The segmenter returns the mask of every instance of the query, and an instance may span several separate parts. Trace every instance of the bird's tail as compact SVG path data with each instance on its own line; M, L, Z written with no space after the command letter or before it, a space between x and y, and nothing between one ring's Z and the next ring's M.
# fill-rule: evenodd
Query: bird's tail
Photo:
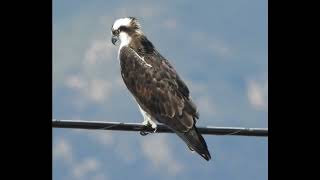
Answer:
M195 126L194 126L187 132L183 133L177 132L177 135L187 144L190 149L191 150L195 151L205 159L208 161L211 159L211 156L209 151L208 150L207 145L204 139Z

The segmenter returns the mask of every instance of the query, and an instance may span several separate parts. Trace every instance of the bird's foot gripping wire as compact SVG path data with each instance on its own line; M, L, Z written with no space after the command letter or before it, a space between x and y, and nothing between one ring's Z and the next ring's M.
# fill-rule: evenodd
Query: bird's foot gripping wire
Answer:
M149 132L143 131L144 130L140 131L140 135L145 136L149 134Z
M157 124L153 122L150 123L150 121L144 121L142 124L144 125L143 130L140 131L140 135L145 136L149 134L150 132L150 128L154 129L153 132L154 133L156 133L157 129Z

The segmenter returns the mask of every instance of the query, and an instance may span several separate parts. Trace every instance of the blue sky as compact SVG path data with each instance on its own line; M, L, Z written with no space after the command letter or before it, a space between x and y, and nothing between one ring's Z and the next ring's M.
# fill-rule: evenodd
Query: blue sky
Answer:
M200 110L199 126L221 126L268 127L268 86L267 1L246 0L192 1L144 1L60 0L53 0L53 119L66 119L127 122L142 122L142 117L136 104L122 82L117 54L118 47L112 45L110 29L115 19L128 16L134 16L140 19L143 31L156 47L174 66L191 91L191 95ZM204 135L213 159L207 162L196 154L191 153L182 141L173 134L153 134L143 137L136 132L124 132L58 129L53 129L53 180L77 180L92 179L96 180L139 179L212 179L268 179L268 138Z

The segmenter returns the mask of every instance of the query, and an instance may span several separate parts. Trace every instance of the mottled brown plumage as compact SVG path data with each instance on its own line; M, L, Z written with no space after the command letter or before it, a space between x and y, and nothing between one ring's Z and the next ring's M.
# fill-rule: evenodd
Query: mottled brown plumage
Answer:
M154 117L158 117L157 119L162 123L167 124L179 132L185 132L192 128L195 120L198 116L197 109L189 97L189 91L186 85L183 83L167 60L162 57L156 50L146 53L142 53L142 50L135 53L134 48L131 48L131 43L128 47L123 47L120 52L120 57L121 71L123 79L128 88L145 111ZM143 57L147 64L151 64L152 67L146 66L144 62L140 60L136 60Z
M115 31L119 30L122 33L126 33L130 39L128 44L121 46L119 57L121 69L121 74L125 84L143 110L157 120L157 121L166 125L174 131L181 138L185 141L191 150L194 150L207 160L211 158L205 141L202 136L198 132L195 126L196 121L199 117L196 105L192 101L189 94L189 89L179 76L168 60L163 57L154 47L153 45L142 32L135 18L133 20L125 26L120 26L116 29L112 29Z

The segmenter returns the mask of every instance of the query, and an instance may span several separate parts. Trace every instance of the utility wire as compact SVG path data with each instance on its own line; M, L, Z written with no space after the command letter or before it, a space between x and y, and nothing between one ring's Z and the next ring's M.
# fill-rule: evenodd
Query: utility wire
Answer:
M60 120L52 119L52 128L72 128L79 129L102 130L106 130L129 131L140 131L152 133L155 130L150 127L147 127L141 124L137 123L131 123L113 122L95 121L73 120ZM213 135L226 135L249 136L268 137L268 128L255 128L233 127L219 127L208 126L204 127L197 127L198 131L202 134ZM160 124L157 124L157 128L156 133L172 133L174 132L164 125Z

